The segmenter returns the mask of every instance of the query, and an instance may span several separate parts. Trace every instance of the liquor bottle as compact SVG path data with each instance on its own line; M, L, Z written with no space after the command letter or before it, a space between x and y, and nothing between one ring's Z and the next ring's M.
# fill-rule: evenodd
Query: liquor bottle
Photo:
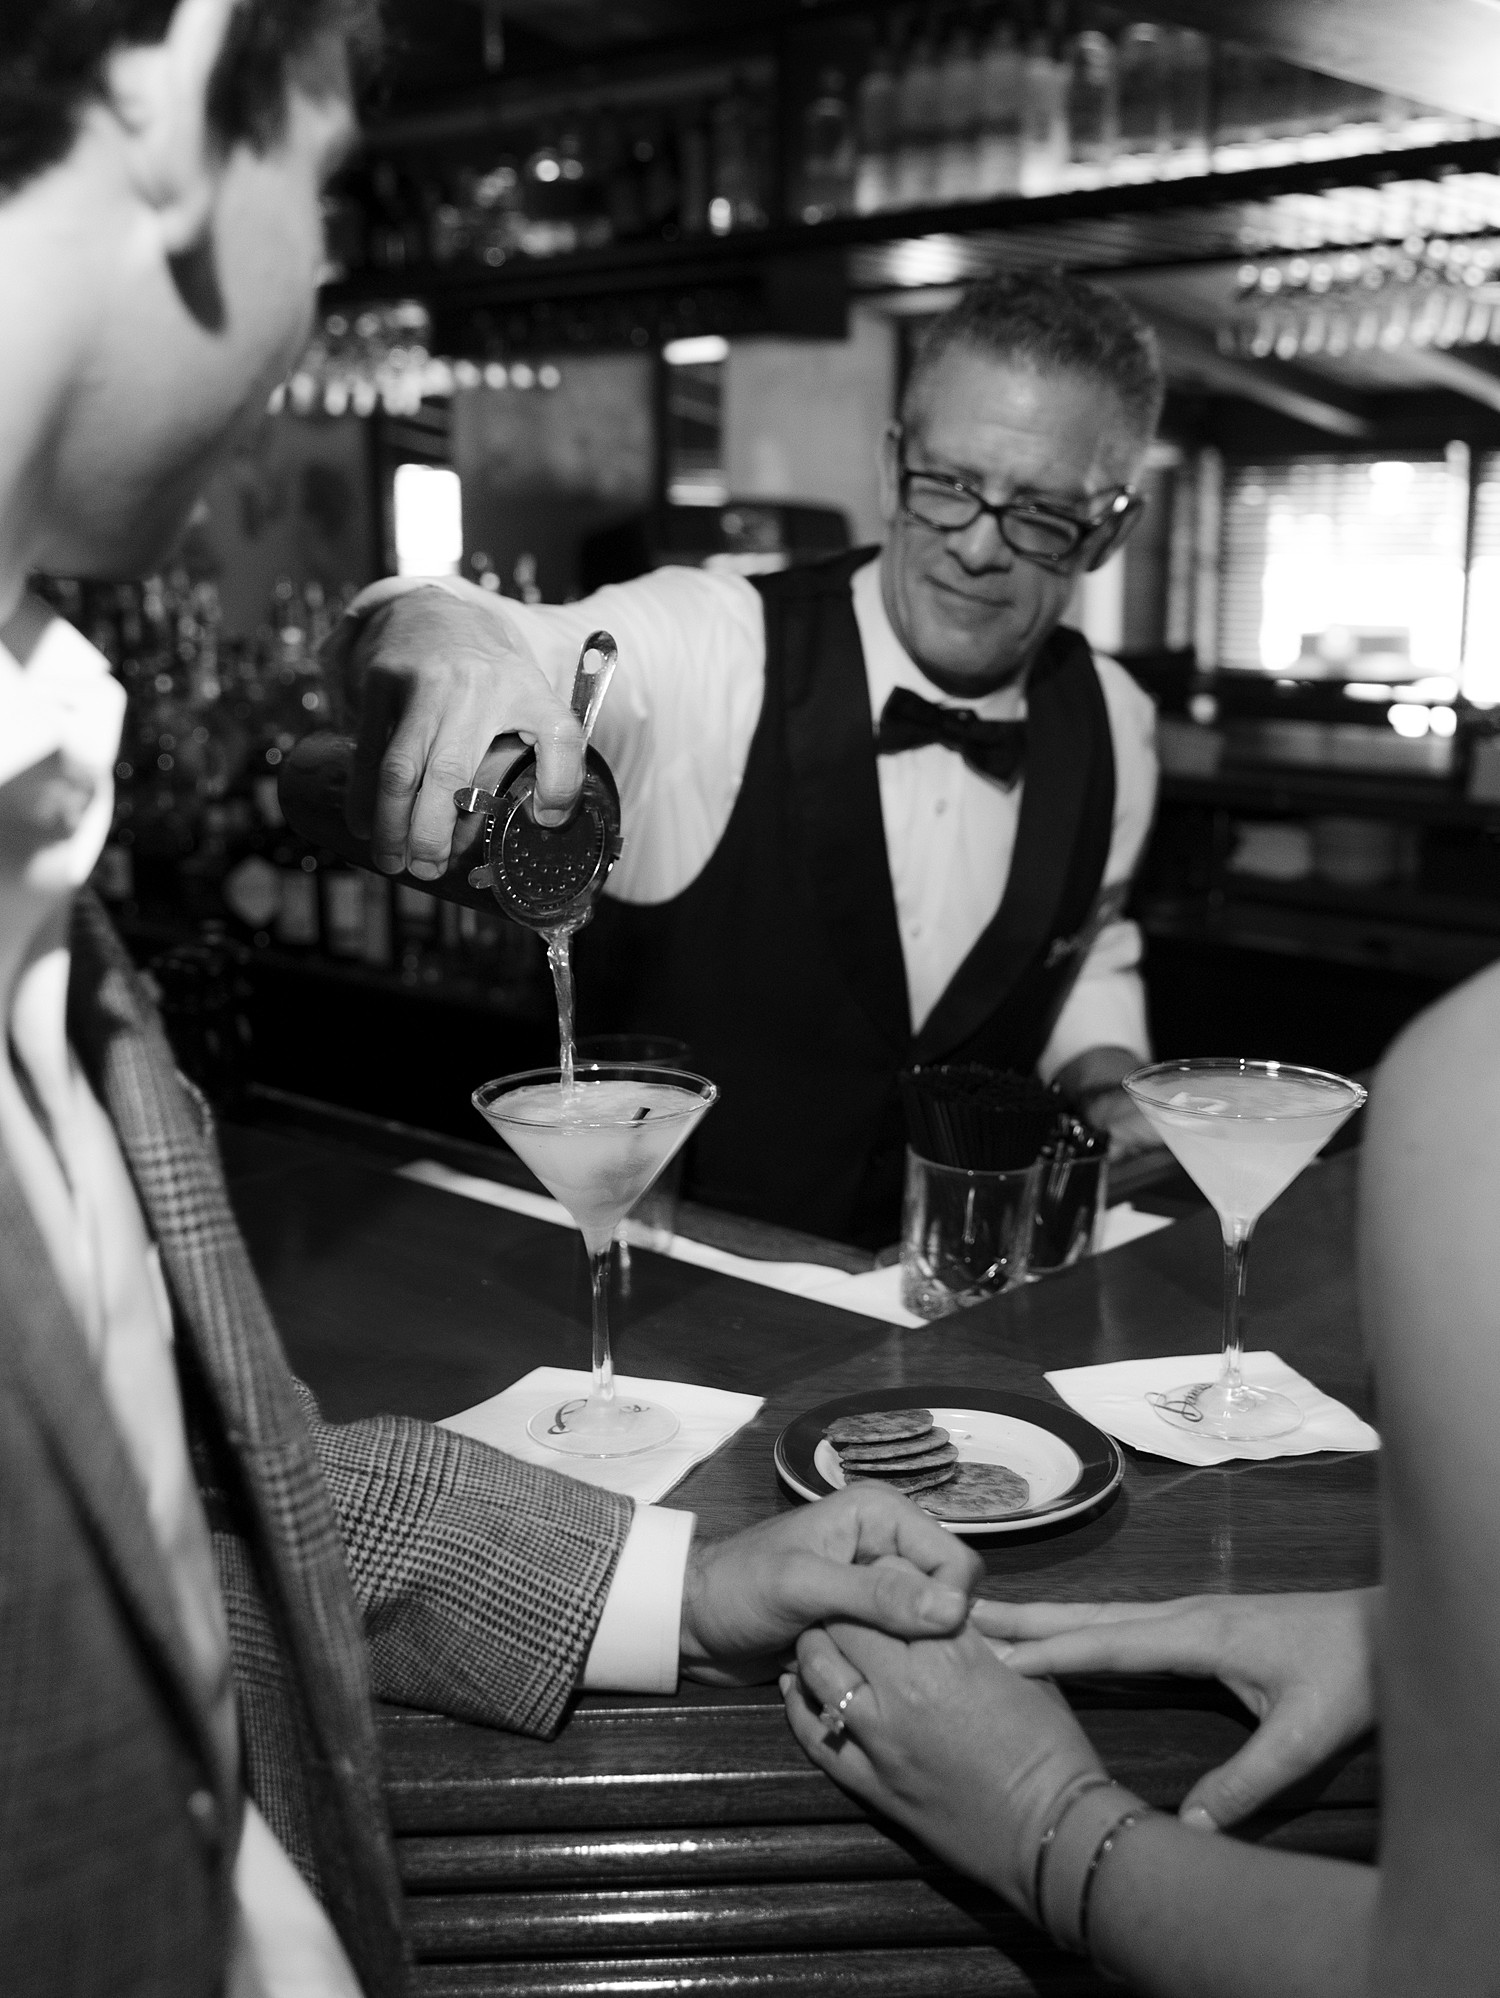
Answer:
M765 138L763 110L743 83L739 83L715 105L712 116L714 193L709 207L710 230L721 235L740 229L765 227L769 219L765 186Z
M359 870L363 891L363 929L361 955L363 962L377 969L388 969L395 963L392 899L392 884L387 876L371 870Z
M1212 46L1207 37L1191 28L1175 28L1167 31L1166 96L1171 172L1182 175L1199 175L1209 171L1213 130L1212 114L1213 68Z
M964 202L977 198L979 173L978 148L981 73L973 42L967 27L960 23L950 35L939 65L938 119L939 139L936 179L936 197L943 202Z
M1024 69L1021 147L1021 191L1030 197L1055 193L1062 183L1069 156L1067 105L1068 66L1055 55L1049 35L1039 28L1028 43Z
M678 129L678 154L681 182L679 213L680 226L684 235L701 235L709 229L709 207L712 197L712 141L702 105L692 105L680 114Z
M802 125L799 217L806 223L821 222L849 212L853 206L856 156L854 128L843 71L828 67L818 78L818 93L804 109Z
M1069 53L1066 109L1070 143L1067 185L1080 188L1102 185L1109 177L1118 146L1118 104L1115 48L1107 36L1097 29L1085 29L1074 37Z
M895 204L896 180L897 87L892 56L888 48L878 50L857 91L857 161L854 205L858 214L881 213Z
M922 32L909 50L899 75L897 85L895 206L904 207L922 205L935 200L937 189L938 147L941 135L941 74L930 37Z
M364 875L335 855L322 856L317 875L322 901L322 931L325 950L332 958L355 961L364 958L366 933Z
M1022 119L1025 63L1011 21L1002 17L994 26L981 54L979 73L979 125L977 147L977 191L981 197L1015 195L1021 188Z
M1171 138L1168 92L1168 31L1151 22L1136 22L1127 26L1119 40L1117 54L1118 100L1118 177L1125 179L1152 179L1162 173Z
M274 939L279 946L296 951L315 951L318 947L322 932L317 858L311 852L303 851L295 839L288 837L273 850L273 863L277 868L280 884L280 893L274 925Z

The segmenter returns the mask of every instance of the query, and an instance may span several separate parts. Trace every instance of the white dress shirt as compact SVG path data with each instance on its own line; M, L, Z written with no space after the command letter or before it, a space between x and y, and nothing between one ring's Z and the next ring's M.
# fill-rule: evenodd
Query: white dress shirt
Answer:
M621 792L624 850L605 892L628 903L658 903L676 896L696 878L723 836L738 795L764 695L765 643L761 596L747 580L736 576L671 566L565 606L524 605L447 578L444 586L495 609L523 635L554 686L567 698L583 639L595 628L609 629L619 646L619 664L593 738L611 765ZM913 1031L918 1031L999 907L1008 880L1024 790L1025 776L1009 788L971 769L956 752L937 744L877 758L885 842L905 965ZM1138 928L1122 918L1106 923L1094 940L1037 1066L1044 1081L1091 1047L1118 1046L1149 1059ZM1116 786L1112 835L1103 886L1128 882L1149 831L1156 793L1155 710L1149 698L1117 662L1096 660L1112 734ZM903 647L885 614L877 559L857 570L851 585L875 724L891 691L904 686L941 705L968 706L985 719L1018 719L1027 712L1024 691L1009 687L968 702L955 701L930 682ZM355 618L414 583L412 578L373 585L352 607Z
M6 1061L0 1058L0 1134L95 1363L125 1450L140 1482L202 1696L227 1757L237 1755L237 1729L227 1629L203 1511L193 1478L172 1357L173 1322L159 1261L112 1127L67 1043L65 1021L69 953L63 944L28 963L18 982L6 1028L49 1129L44 1133ZM357 1979L328 1917L249 1799L234 1877L239 1917L228 1987L229 1998L360 1998ZM667 1692L676 1685L682 1596L694 1515L638 1505L616 1568L585 1668L586 1687ZM101 655L65 622L41 616L26 668L0 645L0 787L64 746L119 732L124 703ZM85 873L109 826L109 800L96 800L74 838L93 849L81 859ZM89 761L107 769L114 749Z

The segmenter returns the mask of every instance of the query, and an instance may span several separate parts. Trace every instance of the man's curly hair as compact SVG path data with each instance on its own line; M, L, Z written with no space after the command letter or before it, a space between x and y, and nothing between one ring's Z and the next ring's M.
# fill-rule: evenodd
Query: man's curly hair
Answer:
M0 196L8 194L67 155L73 144L81 110L103 92L106 61L116 49L158 43L167 33L179 0L0 0ZM238 0L210 85L208 111L215 134L225 147L244 142L260 149L274 142L282 130L289 67L325 32L344 36L354 56L365 60L374 54L378 31L378 0Z

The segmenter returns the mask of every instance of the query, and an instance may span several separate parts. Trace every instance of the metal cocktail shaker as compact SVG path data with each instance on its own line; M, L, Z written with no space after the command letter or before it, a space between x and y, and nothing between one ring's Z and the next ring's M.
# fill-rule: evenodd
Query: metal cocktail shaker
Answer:
M547 935L574 930L588 921L595 901L620 854L622 843L619 793L611 770L599 753L586 747L584 784L575 810L561 826L541 825L534 815L536 750L528 750L509 769L497 793L470 786L453 794L461 814L484 813L483 861L468 872L469 886L489 889L508 917ZM586 746L618 658L613 636L601 630L587 636L579 659L571 701Z

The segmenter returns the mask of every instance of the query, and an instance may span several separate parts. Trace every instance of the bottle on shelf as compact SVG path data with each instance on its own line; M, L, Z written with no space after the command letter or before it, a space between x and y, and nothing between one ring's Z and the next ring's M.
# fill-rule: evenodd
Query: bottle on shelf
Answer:
M1207 37L1192 28L1166 29L1166 77L1164 91L1167 112L1168 144L1167 171L1183 176L1204 174L1209 171L1213 136L1213 82L1212 49Z
M897 85L894 59L888 47L879 48L859 85L856 98L857 156L854 203L856 212L865 215L883 212L896 204Z
M715 104L712 120L713 144L713 195L708 212L712 233L723 235L741 229L765 227L769 220L767 191L764 105L759 104L742 80Z
M973 40L966 24L961 19L950 33L940 58L937 125L939 129L936 174L936 199L954 204L975 198L978 192L981 71Z
M1069 162L1065 185L1076 188L1098 187L1111 178L1118 146L1118 85L1115 46L1101 30L1089 28L1076 34L1069 49L1066 112L1069 140Z
M1050 35L1039 27L1031 36L1024 61L1021 138L1021 192L1027 196L1042 196L1056 192L1062 184L1069 162L1068 97L1069 68L1056 53Z
M1014 27L1008 17L998 17L985 43L979 60L978 123L976 147L976 192L980 198L1016 195L1022 190L1022 138L1026 60L1019 47Z
M925 206L937 198L938 149L942 131L941 108L942 77L930 34L921 31L907 51L898 75L896 100L895 207Z
M802 117L799 218L806 223L820 223L851 211L855 199L856 151L854 124L843 71L832 67L822 70L818 80L818 93L805 108Z
M1118 135L1117 177L1123 180L1156 179L1164 173L1172 139L1168 93L1170 32L1149 21L1130 22L1121 34L1117 47Z
M701 235L709 230L709 208L713 195L711 135L702 104L692 104L679 113L677 139L680 179L679 220L683 235Z

